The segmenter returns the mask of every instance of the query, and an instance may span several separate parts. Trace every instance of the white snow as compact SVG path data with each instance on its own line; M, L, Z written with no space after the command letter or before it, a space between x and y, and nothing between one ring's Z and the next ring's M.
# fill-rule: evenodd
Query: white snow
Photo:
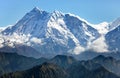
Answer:
M86 20L82 18L77 15L75 15L71 13L65 13L68 14L71 16L75 17L84 22L88 24L89 25L94 25L90 23Z
M2 46L7 45L14 48L15 44L21 44L30 46L34 47L37 45L41 46L45 44L47 44L46 40L52 40L54 43L55 44L67 47L71 47L71 46L73 47L69 49L68 52L74 54L79 54L84 51L90 49L91 49L97 52L108 52L108 47L105 42L105 38L104 37L107 32L109 32L109 23L105 22L95 25L90 23L76 15L68 13L66 13L73 17L78 18L76 19L72 19L65 21L64 19L66 18L64 14L58 11L54 11L53 13L48 13L47 15L47 11L45 16L43 12L44 11L40 11L40 15L39 12L35 13L35 11L39 11L38 7L37 9L36 7L33 14L33 11L31 14L31 12L27 15L20 20L22 21L18 21L14 26L9 27L9 29L13 32L8 32L12 34L5 36L7 35L0 35L0 47L4 47ZM100 36L98 39L96 36L96 35L99 31ZM79 25L78 21L79 19L81 24ZM70 22L68 25L66 23L67 21ZM39 18L39 16L41 17L43 18ZM75 21L77 20L78 22ZM70 42L68 41L71 40ZM82 24L81 22L82 20ZM13 31L12 29L13 27ZM49 47L51 47L50 45ZM72 25L74 26L71 26ZM14 29L15 28L17 29ZM94 30L95 29L97 30ZM85 44L87 45L84 45Z
M95 24L91 26L98 30L98 32L102 35L107 34L105 33L109 32L109 23L105 22L101 22L103 23L97 24L95 26Z

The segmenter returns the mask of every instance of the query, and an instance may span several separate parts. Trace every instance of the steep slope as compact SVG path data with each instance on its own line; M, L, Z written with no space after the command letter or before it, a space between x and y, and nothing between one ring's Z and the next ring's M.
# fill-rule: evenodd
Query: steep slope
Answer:
M15 54L16 53L0 53L0 75L11 72L25 70L33 67L34 66L41 64L46 61L48 60L43 58L38 59L30 58L32 57L27 57Z
M3 34L1 37L3 41L4 42L1 42L1 45L5 46L4 45L5 42L6 44L6 46L9 42L9 45L8 46L12 44L12 47L17 47L16 43L17 44L30 46L32 47L39 52L44 55L44 54L48 53L49 54L61 54L65 53L80 54L81 51L84 51L88 44L88 42L92 42L100 36L100 35L97 30L90 25L85 21L80 18L79 17L72 14L64 14L60 12L56 11L52 12L54 13L49 13L45 11L43 11L37 8L34 8L33 10L28 13L19 21L14 25L5 29L2 33ZM5 36L9 36L9 38L7 37ZM6 41L8 42L7 44Z
M109 25L109 29L110 31L116 28L120 25L120 17L116 19Z
M61 68L58 66L54 64L48 63L43 63L42 65L34 67L35 68L30 69L25 71L12 73L5 75L1 77L0 78L66 78L67 77L67 73Z
M109 46L109 50L111 51L118 52L120 51L120 45L119 47L120 41L120 33L119 35L120 31L120 24L118 27L111 31L106 34L105 39L106 37L106 42Z
M117 18L116 20L111 23L109 27L109 31L105 36L106 42L109 47L109 50L112 52L119 52L120 50L119 43L120 45L120 34L119 36L120 30L120 18Z
M66 21L66 25L67 25L69 29L79 41L80 42L82 46L87 46L87 42L91 39L91 41L99 37L98 31L91 26L86 22L84 20L80 20L82 19L74 15L70 14L66 14L65 17L64 21L65 20Z
M50 14L44 11L39 10L38 8L35 8L32 10L28 13L20 20L13 26L9 27L5 30L4 29L3 33L8 35L9 33L9 35L14 33L21 34L33 34L31 35L36 36L38 34L39 35L45 32L40 32L42 33L38 32L42 30L41 28L46 26L43 25L46 23L46 19L47 19L49 15Z

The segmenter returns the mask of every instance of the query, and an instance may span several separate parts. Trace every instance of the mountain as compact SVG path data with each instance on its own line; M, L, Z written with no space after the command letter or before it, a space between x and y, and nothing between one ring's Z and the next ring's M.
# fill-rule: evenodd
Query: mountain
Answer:
M116 19L109 25L109 30L113 30L114 29L120 25L120 17Z
M114 52L119 52L120 50L119 43L120 43L119 39L120 41L120 36L119 38L120 34L119 36L120 30L120 18L117 18L116 20L112 22L109 26L109 32L105 35L105 39L108 46L109 46L108 50L109 48L109 51Z
M84 66L79 63L76 63L72 65L67 69L68 74L69 72L68 78L89 78L89 75L88 77L84 77L87 76L88 73L90 73L90 71L84 67Z
M116 60L115 58L111 57L110 56L106 57L102 55L98 55L98 56L90 60L84 61L80 61L80 65L81 64L85 67L90 70L96 69L102 66L110 72L111 72L119 76L120 76L120 67L119 69L120 64L120 60Z
M120 75L117 73L115 72L119 72L119 68L120 62L112 57L106 57L102 55L100 55L90 60L84 61L85 60L81 61L76 61L72 63L67 63L69 62L65 60L68 58L70 59L74 59L73 57L69 56L62 55L58 55L56 56L50 60L47 60L49 61L43 63L43 64L36 66L27 70L22 71L10 72L12 73L7 73L1 76L0 78L120 78ZM63 63L62 65L61 61L62 59ZM50 61L53 60L52 62ZM66 66L67 65L69 66Z
M96 58L94 58L93 61L96 62L97 62L103 66L111 72L117 74L119 77L120 75L120 67L119 69L120 64L120 60L116 60L115 58L111 57L99 57L101 58L98 57Z
M41 54L42 53L40 53L32 47L30 46L22 45L18 44L20 45L16 45L16 47L11 47L6 45L1 48L0 47L0 52L14 53L18 53L17 54L26 56L31 57L36 57L37 58L42 57Z
M120 25L113 30L107 33L106 36L105 35L107 45L109 45L109 50L115 52L119 52L120 50L120 45L119 47L120 39L120 34L119 36L120 30Z
M73 57L72 56L58 55L49 60L44 58L34 59L36 58L27 57L20 55L19 55L15 53L5 53L1 52L0 55L0 64L1 62L0 67L0 75L7 73L18 71L21 71L29 69L35 66L40 65L45 62L46 62L58 65L61 69L62 68L66 69L68 67L72 64L78 61Z
M16 53L20 55L24 55L25 56L38 58L43 56L46 57L53 57L57 55L67 54L77 55L81 54L84 52L89 51L93 51L98 53L102 53L118 52L120 51L119 42L119 30L120 18L117 19L111 23L104 22L99 24L95 25L89 23L85 20L75 15L68 13L65 14L61 12L57 11L55 11L51 13L41 10L40 9L35 7L29 12L25 14L25 16L14 25L6 27L6 28L1 30L0 35L0 51L3 52L3 51L8 52L12 52Z
M102 23L94 25L91 26L96 29L97 29L100 34L102 35L106 34L109 30L110 29L109 25L111 25L107 22L102 22ZM111 28L112 28L112 27L111 26Z
M108 70L101 66L101 67L95 70L93 70L91 74L87 75L88 76L91 78L120 78L120 77L111 72L108 71ZM103 73L104 73L104 74L103 75Z
M69 77L67 78L120 78L120 77L110 72L103 67L101 66L98 68L94 70L89 70L85 68L85 67L80 64L76 64L76 65L70 67L68 71L69 75Z
M34 59L36 58L27 57L20 55L19 55L15 53L4 53L0 52L0 75L11 72L19 71L28 69L33 67L34 66L39 65L46 61L48 60L44 58Z
M64 70L58 66L54 64L48 63L43 63L42 65L34 67L31 69L24 71L12 73L1 76L0 78L66 78L67 77L67 73L64 71L66 70Z
M2 31L2 35L0 37L2 41L0 42L2 46L0 47L9 46L15 48L19 46L19 45L24 46L30 47L40 53L41 56L46 54L50 55L65 54L79 54L87 48L88 44L92 42L100 36L99 32L88 23L84 20L79 17L72 14L64 14L58 11L54 11L53 13L49 13L45 11L41 10L37 8L35 8L29 12L20 20L14 25L6 28L6 29ZM21 52L16 52L19 53L19 54L29 56L30 55L24 54L24 52L21 54ZM30 57L32 54L32 52L31 54Z
M67 69L68 74L69 72L69 77L72 78L119 78L119 76L120 76L118 72L120 71L119 66L120 62L112 57L106 57L102 55L100 55L90 60L84 61L79 61L73 64L68 68Z
M78 61L73 57L71 56L62 55L58 55L56 56L49 61L51 63L53 63L60 66L61 67L66 69L68 67L72 64Z

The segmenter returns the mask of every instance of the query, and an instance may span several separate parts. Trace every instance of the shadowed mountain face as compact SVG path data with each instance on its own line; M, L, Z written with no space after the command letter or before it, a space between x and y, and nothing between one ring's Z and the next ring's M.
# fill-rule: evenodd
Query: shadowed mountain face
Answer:
M120 33L119 35L120 31L120 25L117 26L119 27L117 27L113 30L106 34L105 39L106 37L106 42L109 46L109 50L112 51L117 52L118 51L119 53L120 49L120 45L119 47L120 41Z
M108 46L110 46L107 48L111 51L116 52L120 52L120 45L119 47L120 41L120 33L119 35L120 31L120 17L118 18L114 21L112 22L109 28L110 28L110 31L105 35L105 39Z

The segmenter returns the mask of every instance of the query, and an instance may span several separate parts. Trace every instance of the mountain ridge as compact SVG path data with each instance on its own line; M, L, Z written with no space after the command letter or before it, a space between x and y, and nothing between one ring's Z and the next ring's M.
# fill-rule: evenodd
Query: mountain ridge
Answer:
M116 72L114 72L110 70L111 68L112 67L108 68L107 67L107 66L104 66L103 63L106 64L106 61L108 66L109 67L109 65L111 65L110 61L114 64L112 66L116 65L115 63L117 63L117 60L110 57L106 57L102 55L100 55L98 56L93 59L85 61L84 60L82 61L76 61L73 63L64 68L63 66L62 68L62 64L56 63L55 61L51 63L49 62L45 62L32 68L26 70L13 72L5 74L1 76L0 77L1 78L39 78L37 77L44 78L82 78L80 77L85 78L120 78L119 73L117 76ZM72 58L74 57L62 55L58 55L53 58L54 59L56 59L56 61L59 57L59 60L63 61L63 59L70 58L74 59ZM118 66L120 63L120 62L117 64ZM47 61L52 61L50 60L49 60ZM67 61L66 61L64 62L69 62ZM113 61L110 60L115 60ZM115 66L114 68L116 68Z
M35 50L41 54L40 56L47 54L51 54L49 55L55 54L53 55L62 54L73 54L78 55L87 50L92 50L96 52L110 52L109 46L111 45L107 44L106 38L105 38L108 33L117 26L113 26L119 24L119 19L116 20L117 22L118 23L114 22L111 24L104 22L100 24L96 25L91 24L85 20L76 15L75 15L68 13L65 14L61 12L57 11L55 11L51 13L41 10L40 9L35 7L30 12L26 13L26 15L14 25L6 28L7 29L2 30L1 34L0 35L0 47L9 46L7 47L15 48L19 46L19 45L23 46L30 47ZM22 55L28 55L23 52ZM18 51L17 53L21 54L22 53ZM119 42L114 45L116 46ZM18 47L17 49L19 49ZM20 49L22 49L21 47ZM33 57L35 57L34 55ZM27 52L27 49L26 50ZM32 53L31 54L32 56Z
M1 42L4 47L4 43L9 46L9 45L13 47L17 47L16 43L17 44L18 44L30 46L42 54L46 53L44 52L51 53L59 54L67 53L74 54L78 54L86 49L84 48L87 47L88 42L92 42L95 39L99 37L99 34L97 30L92 27L84 21L79 19L78 17L71 14L64 14L58 11L54 11L53 13L49 13L45 11L40 10L37 8L35 8L29 12L19 21L13 26L11 27L9 27L2 31L4 37L5 37L6 41L3 38L2 41L4 42ZM7 38L6 37L7 36L13 37L11 39ZM52 45L50 46L48 48L48 45ZM80 32L82 33L77 33ZM56 53L57 52L59 53Z

